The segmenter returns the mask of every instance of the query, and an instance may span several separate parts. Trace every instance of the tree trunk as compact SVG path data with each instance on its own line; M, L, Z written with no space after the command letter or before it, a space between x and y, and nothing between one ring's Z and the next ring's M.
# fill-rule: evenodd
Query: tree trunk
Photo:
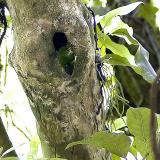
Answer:
M100 150L86 146L78 146L66 151L65 148L68 143L82 139L96 132L100 125L103 129L103 121L96 119L96 113L97 101L100 99L99 94L99 83L97 79L95 67L95 54L93 33L90 14L86 7L81 4L79 0L32 0L28 1L24 0L19 1L15 0L6 0L13 21L14 41L14 48L10 56L11 63L18 75L29 100L33 112L37 120L37 125L39 134L42 144L44 155L47 157L60 157L67 158L71 160L99 160L106 159L107 154L102 150ZM74 72L67 72L64 67L60 64L59 56L61 47L65 47L63 43L68 46L74 56L74 64L72 70Z

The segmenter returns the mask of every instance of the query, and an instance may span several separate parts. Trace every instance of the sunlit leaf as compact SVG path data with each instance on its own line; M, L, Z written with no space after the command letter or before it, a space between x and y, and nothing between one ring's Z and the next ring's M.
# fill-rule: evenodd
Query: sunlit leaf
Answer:
M81 0L83 4L84 3L86 4L90 1L88 0Z
M87 144L95 146L99 148L104 148L108 151L117 155L121 157L125 157L127 155L129 148L131 144L130 138L128 137L123 133L108 133L101 131L96 133L90 137L87 138L80 141L74 142L69 144L66 148L67 149L76 145L83 144Z
M102 36L104 37L100 37L99 40L100 42L101 40L102 45L103 45L110 50L115 54L125 58L127 59L130 65L135 65L135 63L134 56L130 54L129 50L124 45L118 44L112 41L109 37L110 36Z
M129 27L128 24L124 23L118 15L116 18L115 16L112 20L110 25L105 27L104 28L104 33L108 34L108 33L112 35L115 35L119 37L124 38L129 45L131 44L138 45L138 44L137 40L133 37L133 31L132 27Z
M7 27L11 27L12 23L12 19L11 16L6 16L7 20Z
M129 108L126 115L127 115L127 125L131 134L132 134L138 138L144 140L142 141L147 141L149 139L150 135L150 109L144 108Z
M123 29L119 29L112 33L112 35L114 35L125 39L125 40L129 45L133 44L134 45L138 45L138 44L137 40L133 37L133 33L131 33L127 30L129 29L125 29L121 28Z
M134 146L131 146L129 152L136 157L137 156L137 152L138 152Z
M106 60L103 61L105 61L112 65L117 65L126 66L130 66L130 64L127 59L127 58L122 57L118 55L112 54L108 54L106 55L105 56Z
M135 148L144 156L148 155L149 159L151 159L153 158L150 141L150 110L146 108L129 108L127 112L127 125L131 134L134 135L135 138L134 143ZM157 126L157 120L156 122L156 128Z
M103 3L99 0L94 0L93 2L93 6L101 6L102 4Z
M158 132L160 132L160 115L159 114L155 115L157 116L158 128Z
M156 76L156 73L153 68L149 62L149 54L140 44L139 47L135 56L135 62L138 67L135 67L134 69L138 74L142 75L145 80L151 83L153 82Z
M126 127L126 117L121 117L123 118L118 118L113 121L114 122L110 122L111 124L111 129L109 130L114 131L115 131L120 129L124 127Z
M112 160L120 160L122 159L118 156L114 154L112 154Z
M110 25L111 22L114 17L119 16L125 15L133 11L136 7L142 3L143 2L135 2L137 3L133 3L119 8L113 10L107 13L100 22L103 28L104 27L108 25Z

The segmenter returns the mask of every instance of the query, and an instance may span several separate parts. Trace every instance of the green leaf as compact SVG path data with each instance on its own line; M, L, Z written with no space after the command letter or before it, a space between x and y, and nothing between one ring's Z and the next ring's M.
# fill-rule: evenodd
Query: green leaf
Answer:
M102 4L103 3L99 0L94 0L93 2L93 6L101 6Z
M127 125L131 134L134 135L135 138L134 143L135 148L144 156L148 155L147 159L151 159L153 158L151 146L150 141L150 109L146 108L129 108L126 115L127 117ZM157 126L157 120L156 122L156 128Z
M156 114L158 125L158 132L160 132L160 115L158 114Z
M108 63L112 65L117 65L126 66L130 66L130 64L127 59L127 58L122 57L118 55L112 54L109 54L105 55L104 59L105 57L104 63L106 61Z
M137 152L140 152L142 156L147 158L147 160L154 160L154 156L151 148L150 140L145 142L143 140L136 138L135 139L134 144L135 148L139 151Z
M127 125L131 134L132 134L138 138L144 140L142 141L147 141L149 139L150 135L150 109L144 108L129 108L126 115L127 117Z
M135 56L135 62L138 67L133 68L135 71L136 72L141 75L142 75L145 80L151 83L153 82L156 77L156 73L149 62L149 54L140 44L139 47Z
M126 127L126 117L121 117L123 118L119 118L115 119L113 122L109 122L111 123L111 130L112 132L120 129L124 127Z
M11 16L6 16L7 20L7 27L11 27L12 23L12 19Z
M88 0L81 0L83 4L84 3L86 4L90 1Z
M128 24L124 23L119 16L115 17L114 17L111 22L111 24L105 27L104 28L104 33L114 35L119 37L124 38L129 45L131 44L138 45L138 44L137 40L133 37L133 31L132 27L129 27Z
M119 16L115 17L112 20L110 25L105 27L104 29L104 33L114 35L119 37L124 38L129 45L131 44L138 45L138 44L137 40L133 37L133 31L132 27L130 27L125 23L123 22Z
M134 156L136 157L137 156L137 152L136 148L132 145L130 148L129 152Z
M138 6L142 2L137 2L123 7L121 7L106 14L100 21L101 24L104 29L104 34L100 31L98 31L98 45L100 49L101 47L101 56L104 61L105 58L107 62L112 65L117 65L128 66L132 68L135 72L143 77L147 82L152 83L156 77L156 73L149 62L149 54L133 36L133 29L126 24L120 19L119 15L123 15L129 13ZM132 45L137 45L138 48L137 52L134 57L128 49L128 48L121 44L118 44L112 41L108 35L105 34L109 34L123 38L129 45L134 44ZM105 49L105 48L109 49L114 54L110 55L105 55L106 50Z
M137 40L133 37L133 33L130 31L129 30L131 29L127 28L129 29L121 28L123 29L119 29L113 32L112 35L120 37L124 39L125 39L125 40L129 45L133 44L134 45L138 45L138 44Z
M112 160L120 160L122 159L118 156L114 154L112 154Z
M100 54L104 57L102 57L103 61L105 58L107 62L112 65L119 65L128 66L132 68L137 74L141 75L144 79L150 83L152 83L154 80L156 76L156 73L153 68L149 62L149 54L138 42L139 46L139 47L135 56L132 55L128 49L128 48L121 44L118 44L112 41L108 36L103 33L101 33L99 37L98 42L99 47L104 48L104 47L107 48L113 52L113 54L110 54L104 55L104 53Z
M108 133L101 131L96 133L90 137L87 138L80 141L74 142L67 145L66 149L67 149L76 145L83 144L87 144L95 146L99 148L104 148L108 151L115 154L116 155L121 157L125 157L127 154L129 150L129 148L131 144L130 138L128 137L123 133Z
M99 41L101 41L102 45L111 50L114 54L118 55L127 59L130 65L135 65L133 66L137 65L135 63L134 56L130 54L129 50L124 45L118 44L112 41L109 37L110 36L105 35L107 36L99 37Z
M107 13L100 22L103 28L104 27L110 25L111 22L114 17L119 16L125 15L133 11L136 7L142 3L143 2L135 2L137 3L133 3L119 8L113 10Z

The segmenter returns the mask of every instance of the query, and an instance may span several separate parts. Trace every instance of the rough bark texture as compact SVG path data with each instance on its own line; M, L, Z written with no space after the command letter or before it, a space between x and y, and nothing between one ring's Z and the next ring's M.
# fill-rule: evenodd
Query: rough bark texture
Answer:
M0 147L3 147L3 152L2 153L13 147L11 141L10 141L4 126L2 120L0 116ZM5 155L5 157L12 156L17 156L15 152L16 151L13 151L9 152L9 153Z
M33 112L37 120L39 133L43 148L44 153L46 157L62 157L74 160L88 160L93 159L97 160L106 159L105 154L102 150L98 150L94 148L90 148L85 146L78 146L73 149L65 151L66 144L76 140L79 140L92 134L97 130L95 108L97 104L96 99L98 100L99 84L96 78L95 63L94 39L93 36L89 12L78 0L35 0L29 1L23 0L19 1L15 0L7 0L7 4L9 8L11 16L13 20L14 40L15 43L14 48L10 56L10 60L17 73L29 100ZM54 35L57 31L65 34L71 49L74 52L76 59L72 76L68 75L61 66L57 57L54 44L52 40Z

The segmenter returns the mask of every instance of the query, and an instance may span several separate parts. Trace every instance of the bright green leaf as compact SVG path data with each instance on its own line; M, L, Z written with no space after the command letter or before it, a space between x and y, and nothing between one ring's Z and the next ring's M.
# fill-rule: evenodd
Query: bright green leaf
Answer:
M120 129L124 127L126 127L126 117L121 117L123 118L119 118L115 119L113 122L109 122L111 123L111 130L112 132Z
M11 27L12 23L12 19L11 16L6 16L7 20L7 24L8 26L6 27Z
M138 45L138 44L137 40L133 37L133 33L129 33L128 29L121 28L123 29L119 29L112 33L112 35L114 35L122 38L126 40L125 41L130 45L133 44L134 45Z
M81 0L83 4L84 3L86 4L90 1L88 0Z
M117 155L121 157L125 157L127 155L129 148L131 144L130 138L128 137L123 133L108 133L101 131L96 133L90 137L87 138L80 141L74 142L69 144L66 148L67 149L76 145L81 144L87 144L95 146L99 148L104 148L108 151Z
M149 62L149 54L138 42L139 46L139 47L135 56L132 55L128 49L128 48L121 44L118 44L112 41L108 36L103 33L101 33L98 40L99 47L104 48L104 47L112 51L113 54L106 54L105 56L105 50L101 50L103 51L101 55L103 60L106 59L107 62L112 65L119 65L128 66L132 68L137 74L141 75L144 79L150 83L152 83L154 80L156 76L156 73L153 68Z
M129 108L126 115L127 115L127 125L131 134L134 135L135 139L134 141L134 145L137 150L138 151L144 156L148 155L151 160L153 157L151 149L150 138L150 109L146 108ZM156 122L156 128L157 126L157 120Z
M151 83L153 82L156 77L156 73L149 62L149 54L140 44L139 47L135 56L135 62L138 67L133 68L135 71L136 72L141 75L142 75L145 80Z
M100 22L103 28L104 27L110 25L111 22L114 17L119 16L125 15L133 11L136 7L142 3L143 2L135 2L137 3L133 3L119 8L113 10L107 13Z
M137 156L137 152L136 148L132 145L130 148L129 152L134 156L136 157Z
M158 132L160 132L160 115L158 114L155 116L157 117L158 127Z
M132 27L129 27L128 24L124 23L118 15L116 18L115 16L112 20L110 25L105 27L104 28L104 33L114 35L119 37L124 38L129 45L131 44L138 45L138 44L137 40L133 37L133 31Z
M122 159L118 156L114 154L112 154L112 160L120 160Z
M103 3L99 0L94 0L93 2L93 6L101 6L102 4Z
M154 156L151 148L150 140L145 142L143 140L136 138L135 139L134 144L135 148L139 151L137 152L140 152L142 156L147 158L147 160L154 160Z
M112 41L109 37L110 36L102 36L104 37L100 37L99 40L100 42L101 40L102 45L103 45L107 48L111 50L114 54L118 55L127 59L130 65L134 65L135 67L135 63L134 56L130 54L129 50L124 45L118 44Z
M108 63L112 65L117 65L126 66L130 66L130 64L127 59L127 58L122 57L118 55L112 54L108 54L103 58L107 59L103 61L105 62L106 61Z
M144 142L148 140L150 136L150 109L144 108L129 108L126 115L127 115L127 125L131 134L132 134L138 138L143 140Z
M104 28L104 33L108 34L108 33L112 35L115 35L119 37L124 38L129 45L131 44L138 45L138 44L137 40L133 37L133 31L132 27L130 27L125 23L123 22L119 16L115 17L112 20L110 25L105 27Z

